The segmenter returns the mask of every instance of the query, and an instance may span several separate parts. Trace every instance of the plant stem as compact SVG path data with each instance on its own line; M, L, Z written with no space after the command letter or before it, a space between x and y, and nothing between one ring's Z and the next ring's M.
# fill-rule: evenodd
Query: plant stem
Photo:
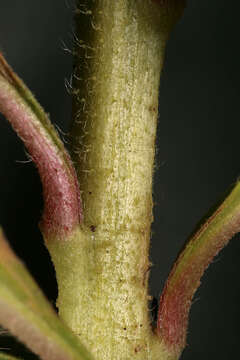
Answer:
M59 288L58 306L60 315L93 353L97 359L131 359L136 356L140 359L175 359L177 355L169 354L153 331L148 308L148 277L150 266L148 255L152 217L152 177L154 160L157 119L159 81L164 55L165 44L171 27L183 6L181 1L173 1L159 5L149 0L120 0L116 1L102 0L79 1L76 13L76 51L74 78L74 103L73 152L79 179L83 205L84 221L80 228L65 242L53 240L47 242L55 265Z

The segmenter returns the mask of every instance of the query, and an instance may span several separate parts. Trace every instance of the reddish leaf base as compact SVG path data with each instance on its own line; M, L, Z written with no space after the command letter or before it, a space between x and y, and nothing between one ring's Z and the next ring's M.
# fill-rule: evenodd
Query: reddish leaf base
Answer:
M215 257L219 252L240 229L240 183L238 183L229 195L215 212L205 223L187 244L181 253L173 267L167 281L160 299L157 328L157 332L160 338L164 341L168 348L172 348L174 352L181 353L185 346L188 323L189 312L194 294L200 285L200 280L204 272Z
M66 237L67 233L71 232L82 220L82 211L78 181L73 165L69 156L57 134L43 110L33 97L29 91L8 65L0 53L0 110L9 121L12 126L24 143L39 171L43 187L44 203L44 211L41 223L42 230L47 238L54 236L57 237Z

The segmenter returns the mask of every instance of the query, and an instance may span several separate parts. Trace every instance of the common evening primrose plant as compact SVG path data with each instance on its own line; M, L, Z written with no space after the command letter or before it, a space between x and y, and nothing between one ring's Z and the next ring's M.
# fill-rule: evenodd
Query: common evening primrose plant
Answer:
M68 153L46 114L29 90L9 66L4 57L0 54L0 110L23 141L38 169L42 181L44 202L44 209L40 225L44 240L55 266L59 293L57 303L59 317L54 311L22 263L12 251L1 230L0 237L0 323L42 359L50 360L105 359L128 360L132 359L165 360L178 360L185 346L189 312L193 296L199 285L203 273L214 257L240 229L240 184L236 185L218 208L190 239L173 266L161 295L156 326L152 323L148 306L149 297L148 280L150 265L148 256L152 218L152 177L154 160L157 119L159 81L163 62L166 43L172 28L183 13L185 4L183 0L77 0L75 13L76 33L76 43L74 51L73 92L73 115L71 140L71 154ZM14 359L5 354L1 354L0 359Z

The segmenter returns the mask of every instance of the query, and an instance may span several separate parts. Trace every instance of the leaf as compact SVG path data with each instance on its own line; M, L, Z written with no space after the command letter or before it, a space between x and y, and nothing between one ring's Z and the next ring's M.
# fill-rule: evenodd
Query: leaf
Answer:
M7 63L2 54L0 52L0 111L9 121L16 132L23 141L39 171L43 186L44 202L44 211L42 221L42 227L45 237L49 238L53 237L63 237L74 229L82 220L82 211L80 197L79 187L75 171L69 155L45 112L19 77L15 74Z
M5 354L5 353L0 352L0 360L22 360L24 359L13 357L15 356Z
M71 330L61 322L52 308L22 263L13 252L4 237L2 231L0 233L0 324L7 329L35 353L45 360L92 360L92 357Z
M189 312L194 294L200 285L200 280L204 272L214 258L219 252L240 229L240 182L238 182L230 193L214 213L200 228L187 244L180 254L173 267L168 278L161 296L159 308L157 330L159 336L173 352L180 353L185 346Z

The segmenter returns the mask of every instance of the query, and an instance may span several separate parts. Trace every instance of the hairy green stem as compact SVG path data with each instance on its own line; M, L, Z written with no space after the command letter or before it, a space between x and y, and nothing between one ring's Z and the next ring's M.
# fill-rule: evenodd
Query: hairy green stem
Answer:
M0 323L9 330L43 359L85 360L94 358L100 360L129 360L135 357L142 360L177 360L185 346L189 312L193 296L199 285L201 277L213 258L240 229L240 186L239 182L218 208L193 236L177 259L167 280L160 301L157 329L152 326L148 308L148 277L150 266L148 255L152 214L152 180L158 101L158 90L166 40L170 30L183 10L184 0L78 0L76 12L76 35L74 80L73 143L72 151L78 175L79 184L69 156L40 105L0 54L0 110L8 119L27 147L39 170L43 185L45 208L41 228L55 265L59 289L58 306L60 316L68 326L64 326L53 311L20 261L13 253L0 230ZM81 190L83 209L80 200L79 182ZM73 331L77 336L69 332L69 326ZM9 359L3 353L0 358Z
M175 359L176 355L168 352L152 329L148 307L148 277L150 265L148 255L152 217L152 177L154 160L157 119L159 79L163 62L165 45L171 27L182 9L182 2L172 1L161 4L147 0L121 0L117 1L101 0L79 1L76 11L76 34L74 84L74 106L73 153L79 179L83 206L84 221L76 232L64 242L53 240L47 242L54 262L59 286L58 308L61 317L81 339L98 359L114 359L129 360L136 356L140 359Z

